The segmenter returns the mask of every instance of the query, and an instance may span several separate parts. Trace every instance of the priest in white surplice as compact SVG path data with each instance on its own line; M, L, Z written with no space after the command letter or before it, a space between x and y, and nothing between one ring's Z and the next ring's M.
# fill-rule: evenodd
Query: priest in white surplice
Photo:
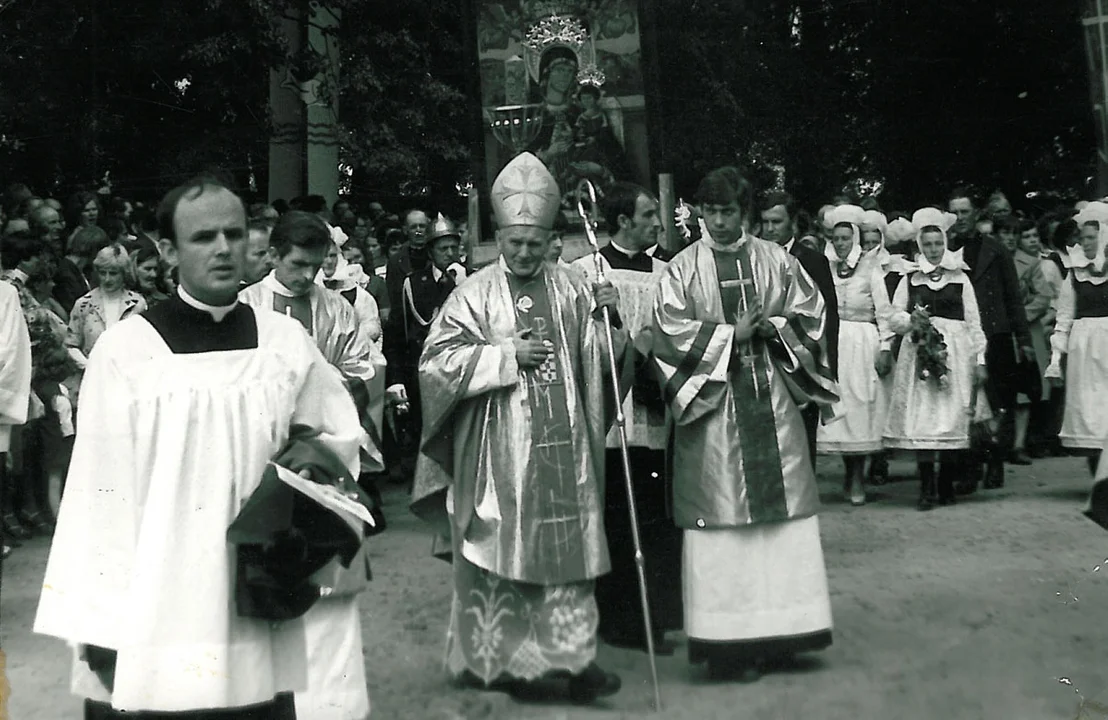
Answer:
M295 320L235 301L243 270L247 231L243 201L214 179L198 179L168 193L158 211L163 253L179 270L179 293L146 313L122 321L104 333L91 356L82 387L74 451L34 630L69 641L75 650L73 691L86 697L86 718L123 718L142 711L158 712L157 718L211 717L211 710L225 710L219 718L296 718L291 693L308 687L306 636L314 611L296 620L274 623L238 616L234 602L234 552L226 537L227 528L261 480L266 463L283 446L293 423L311 426L354 474L364 436L355 407L339 376Z

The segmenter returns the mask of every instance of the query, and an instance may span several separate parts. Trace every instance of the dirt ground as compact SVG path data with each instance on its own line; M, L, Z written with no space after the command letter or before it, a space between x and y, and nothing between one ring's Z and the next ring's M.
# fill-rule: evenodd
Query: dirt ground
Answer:
M1038 460L1032 468L1010 468L1007 488L979 493L956 506L919 514L914 508L915 484L901 481L877 489L875 501L862 508L849 508L840 497L837 462L821 459L822 531L834 611L834 646L753 685L710 683L701 668L688 665L682 642L675 656L658 660L665 709L654 717L678 719L975 719L1034 720L1078 718L1081 699L1108 701L1108 568L1098 569L1108 556L1108 534L1079 515L1089 483L1084 461L1073 459ZM636 718L649 715L651 695L646 655L602 646L598 662L623 676L624 690L596 708L519 704L504 695L455 689L443 677L442 660L450 587L449 566L429 557L430 540L405 509L406 497L395 489L387 495L390 530L373 541L374 582L362 601L367 666L374 720L567 720L571 718ZM68 694L69 652L60 641L30 634L48 547L46 540L34 540L5 563L0 613L12 695L9 709L12 720L54 720L81 717L80 701ZM908 476L913 467L896 461L893 474ZM1087 708L1085 718L1108 717Z

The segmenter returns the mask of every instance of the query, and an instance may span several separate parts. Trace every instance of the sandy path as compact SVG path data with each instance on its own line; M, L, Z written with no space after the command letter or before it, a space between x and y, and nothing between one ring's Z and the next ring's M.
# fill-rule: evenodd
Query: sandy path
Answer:
M955 507L922 514L914 511L915 485L902 482L879 488L879 500L859 510L843 505L837 490L838 467L834 461L820 461L825 505L821 521L834 609L834 647L787 671L768 675L755 685L712 684L686 662L683 645L675 656L658 661L666 710L656 717L683 719L900 718L906 720L965 718L1033 720L1077 717L1079 694L1056 679L1065 676L1088 698L1108 699L1108 569L1092 572L1108 555L1108 535L1078 514L1088 482L1083 461L1057 458L1010 471L1008 488L979 494ZM374 583L362 600L368 673L375 720L637 718L650 708L646 656L602 647L600 663L624 676L624 691L596 709L517 704L504 695L457 690L445 683L440 667L450 589L449 566L428 556L429 540L403 508L406 499L395 490L388 495L390 531L373 542ZM29 633L47 553L46 541L37 539L17 552L3 568L2 634L13 692L9 710L13 720L53 720L81 717L79 701L68 694L69 653L61 643ZM910 466L895 462L894 472L908 474Z

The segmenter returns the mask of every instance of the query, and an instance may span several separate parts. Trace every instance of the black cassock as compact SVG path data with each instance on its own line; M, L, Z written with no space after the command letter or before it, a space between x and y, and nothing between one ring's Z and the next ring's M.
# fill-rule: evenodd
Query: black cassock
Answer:
M668 631L683 628L683 614L681 574L682 532L672 520L671 477L666 451L639 447L628 447L645 566L653 632L656 643ZM612 566L611 572L597 580L596 595L600 615L599 634L604 641L614 645L645 647L644 625L621 452L618 448L606 450L605 524ZM623 365L633 367L634 374L631 386L636 402L646 406L648 413L664 419L666 406L656 375L649 363L629 342L626 352L636 354ZM645 253L630 257L609 245L600 251L613 270L652 273L654 259Z

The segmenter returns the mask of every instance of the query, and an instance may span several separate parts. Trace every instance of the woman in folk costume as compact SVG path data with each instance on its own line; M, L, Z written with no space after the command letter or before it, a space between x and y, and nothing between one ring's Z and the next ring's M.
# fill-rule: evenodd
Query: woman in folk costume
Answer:
M863 252L861 245L861 228L866 213L858 206L842 205L829 212L825 218L832 226L832 239L824 251L831 266L839 306L840 402L835 411L843 420L818 427L817 446L819 454L841 455L845 466L844 495L853 506L865 505L865 456L880 452L888 402L889 374L892 368L891 342L893 335L886 323L891 308L878 255Z
M947 232L955 221L954 215L932 208L926 208L915 212L911 222L916 227L919 252L915 269L901 281L894 296L889 328L905 337L894 376L893 392L884 437L887 448L917 451L920 480L919 510L930 510L936 500L936 472L937 451L965 450L970 447L969 430L973 392L986 378L984 352L987 343L981 327L977 300L961 252L948 249ZM929 326L941 334L945 349L928 345L946 366L945 373L920 366L920 349L913 335ZM947 480L937 490L939 504L954 504L953 484ZM986 403L982 393L978 396L978 408Z
M1062 447L1085 451L1089 457L1090 472L1096 470L1096 461L1108 432L1108 412L1103 408L1108 397L1108 271L1105 258L1108 241L1108 202L1090 202L1075 218L1080 228L1080 243L1062 258L1070 272L1058 298L1055 328L1051 337L1052 357L1045 374L1056 386L1062 383L1062 356L1067 356L1065 374L1065 412L1060 436Z
M881 269L886 298L890 305L896 288L905 272L905 255L889 252L889 245L898 248L906 242L915 243L915 230L909 221L903 218L897 218L890 223L883 212L875 210L866 210L861 228L861 244L864 256L873 256ZM871 485L882 485L887 483L889 474L888 453L884 450L872 456L866 480ZM893 333L890 347L892 363L888 369L891 384L891 375L899 349L901 338Z

